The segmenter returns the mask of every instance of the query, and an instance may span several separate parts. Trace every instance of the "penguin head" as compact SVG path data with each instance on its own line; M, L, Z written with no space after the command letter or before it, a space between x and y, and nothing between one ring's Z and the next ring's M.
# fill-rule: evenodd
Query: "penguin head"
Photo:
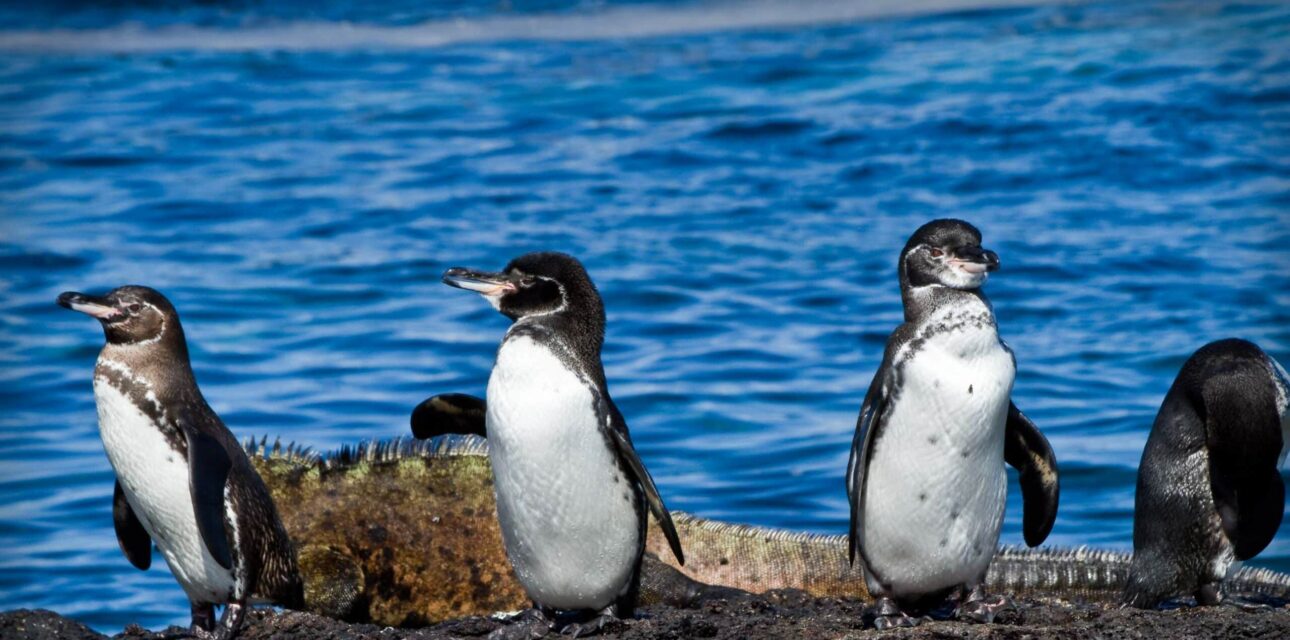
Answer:
M502 272L487 272L457 267L448 269L443 276L443 282L451 286L477 292L504 315L516 321L527 317L563 315L585 319L603 327L604 319L603 305L596 289L582 264L573 256L556 252L536 252L522 255L512 260Z
M163 295L148 287L129 285L114 289L103 296L96 296L74 292L64 292L56 299L60 306L84 313L99 320L103 327L107 342L120 345L145 344L156 342L169 331L178 331L178 318L175 309Z
M939 219L924 224L911 236L901 253L899 269L902 287L915 287L938 285L963 290L977 289L984 284L990 272L999 269L999 257L993 252L981 247L981 232L970 223L955 219Z

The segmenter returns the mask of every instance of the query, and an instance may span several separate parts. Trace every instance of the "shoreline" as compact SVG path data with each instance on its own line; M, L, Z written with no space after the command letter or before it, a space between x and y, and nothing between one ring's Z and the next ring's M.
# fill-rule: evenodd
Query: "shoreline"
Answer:
M768 640L778 638L991 638L1076 639L1113 638L1155 640L1174 637L1279 638L1290 636L1290 605L1247 610L1236 606L1196 607L1144 611L1097 604L1019 601L1016 611L1002 613L997 623L986 625L937 619L913 628L877 632L862 619L866 603L857 600L813 597L799 591L783 590L735 600L717 600L687 610L664 605L641 607L636 619L612 623L594 637L627 640L702 638ZM341 640L364 638L437 640L484 637L502 625L489 618L474 616L456 619L423 628L398 628L343 622L310 613L261 609L251 611L238 637L246 640L267 639L283 640L323 638ZM0 613L0 637L15 640L100 640L107 637L154 639L162 632L182 629L148 631L132 624L113 637L97 633L84 625L47 610L17 610Z

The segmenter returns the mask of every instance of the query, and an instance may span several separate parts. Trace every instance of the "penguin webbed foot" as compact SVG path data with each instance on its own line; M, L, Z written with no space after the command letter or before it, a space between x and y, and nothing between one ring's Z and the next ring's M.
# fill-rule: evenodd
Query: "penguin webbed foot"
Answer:
M1248 594L1229 594L1222 590L1218 584L1212 583L1201 586L1196 595L1197 606L1227 606L1236 608L1246 612L1268 611L1285 605L1285 601L1275 597L1252 593Z
M159 640L177 640L185 639L212 640L215 636L215 629L216 619L214 613L214 604L200 604L190 602L191 624L187 629L176 627L171 627L164 631L156 633L153 637Z
M1245 612L1251 613L1256 612L1271 611L1279 608L1271 602L1263 602L1240 597L1228 597L1219 606L1228 606L1237 608Z
M914 618L902 612L896 615L888 616L875 616L873 621L874 629L881 631L897 628L909 628L916 627L924 621L920 618Z
M191 626L185 629L177 626L173 626L150 635L148 631L136 624L131 624L126 627L124 635L132 635L146 636L155 640L187 640L195 638L199 640L208 640L213 637L213 633L195 626Z
M504 619L502 626L489 633L486 640L534 640L545 637L554 627L554 619L540 608L536 606Z
M163 631L147 636L156 640L186 640L194 638L201 640L205 640L211 638L213 633L194 627L186 629L175 626L173 626ZM128 634L147 635L148 631L137 625L128 625L123 633Z
M572 638L586 637L594 635L602 631L608 626L620 621L618 617L608 614L602 614L583 622L573 622L566 625L560 630L560 634Z
M893 599L884 596L877 599L870 609L866 612L866 616L872 616L874 628L881 631L896 628L908 628L917 626L922 623L925 619L912 617L902 611Z
M1017 611L1016 605L1007 597L1002 595L991 598L987 597L983 586L977 585L969 590L959 606L954 612L954 618L964 621L986 624L993 623L1000 613Z
M572 638L592 636L621 621L618 615L618 609L613 604L599 611L587 610L571 614L571 619L560 628L560 634Z
M213 634L204 637L214 640L231 640L236 637L244 620L246 612L245 604L240 602L232 602L227 605Z

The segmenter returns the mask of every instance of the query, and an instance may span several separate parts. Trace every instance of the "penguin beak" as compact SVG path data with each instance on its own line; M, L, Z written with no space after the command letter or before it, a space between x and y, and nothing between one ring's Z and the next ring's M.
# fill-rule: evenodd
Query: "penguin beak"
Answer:
M1000 265L998 255L994 252L974 245L960 247L954 250L954 257L949 260L949 264L969 273L976 274L997 271Z
M101 320L111 319L121 314L120 310L110 304L105 298L74 292L65 292L59 295L57 302L60 306L80 312Z
M479 293L485 297L498 298L506 294L515 292L516 288L507 275L499 273L476 271L464 268L455 267L446 270L441 280L447 285Z

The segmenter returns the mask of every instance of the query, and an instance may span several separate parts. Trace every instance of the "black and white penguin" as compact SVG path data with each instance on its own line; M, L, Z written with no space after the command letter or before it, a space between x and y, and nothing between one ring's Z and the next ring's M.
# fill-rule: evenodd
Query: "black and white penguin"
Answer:
M508 557L535 608L525 616L551 626L555 611L578 616L563 632L576 634L596 631L610 618L632 617L636 604L646 532L646 504L665 534L678 561L684 562L681 546L670 515L632 444L625 420L610 397L600 356L606 321L601 298L580 262L567 254L549 252L520 255L499 274L453 267L443 274L445 284L479 293L513 323L501 342L488 384L485 423L500 523Z
M107 339L94 368L94 390L102 442L117 479L114 491L113 514L118 541L129 562L143 571L151 565L151 547L154 542L191 602L192 633L198 637L232 638L238 633L249 599L265 600L290 608L303 608L303 586L293 548L264 483L252 467L242 447L202 397L191 368L183 330L173 305L157 291L142 286L123 286L101 297L69 292L59 295L58 304L99 319ZM216 628L214 605L227 605Z
M930 607L959 590L958 618L989 622L1007 599L987 600L982 584L997 547L1005 509L1007 485L1005 461L1019 470L1024 500L1024 534L1030 547L1045 540L1055 519L1059 494L1056 461L1048 442L1031 421L1010 401L1016 368L1013 353L999 337L992 307L980 288L999 264L996 253L982 249L980 231L965 221L946 219L926 223L913 234L900 254L898 270L906 321L893 332L860 412L847 473L847 489L851 507L850 558L862 555L867 585L876 602L872 611L877 628L917 624L903 609Z
M1215 605L1224 598L1220 588L1224 580L1268 545L1281 524L1285 508L1285 487L1277 467L1284 463L1290 441L1290 377L1278 363L1251 342L1229 338L1203 346L1186 361L1163 402L1148 439L1139 468L1134 521L1134 554L1122 601L1131 606L1150 609L1176 596L1194 595L1199 605Z

